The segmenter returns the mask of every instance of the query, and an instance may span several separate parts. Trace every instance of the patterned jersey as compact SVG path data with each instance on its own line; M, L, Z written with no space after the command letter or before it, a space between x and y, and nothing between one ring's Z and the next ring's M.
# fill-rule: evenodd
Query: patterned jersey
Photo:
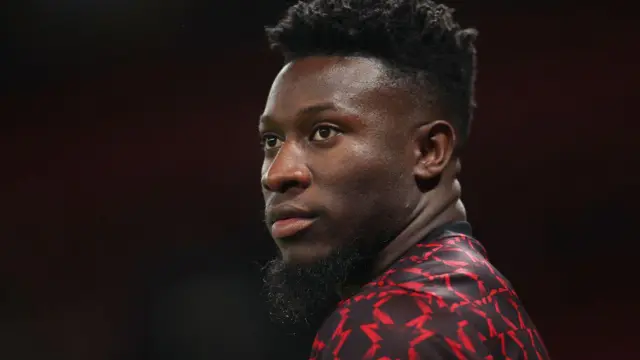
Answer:
M311 360L333 360L376 359L380 360L413 359L512 359L550 359L540 336L508 280L488 262L485 250L471 235L469 223L457 222L446 226L434 232L404 255L381 276L363 287L358 294L341 302L336 309L326 320L318 332L312 346Z

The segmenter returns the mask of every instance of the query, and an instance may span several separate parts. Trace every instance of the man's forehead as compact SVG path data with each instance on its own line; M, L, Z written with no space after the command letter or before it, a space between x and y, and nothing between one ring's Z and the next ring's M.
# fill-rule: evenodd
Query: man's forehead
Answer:
M331 102L346 106L359 100L363 101L375 92L382 88L387 77L386 70L382 64L373 59L357 57L315 56L297 60L285 65L275 79L268 97L265 113L277 112L293 107L302 107L314 104Z
M313 81L325 83L332 85L349 85L354 84L357 86L376 84L381 81L385 74L385 68L380 62L372 58L358 57L322 56L312 56L293 61L284 66L276 78L276 82L281 81L291 82L306 81Z

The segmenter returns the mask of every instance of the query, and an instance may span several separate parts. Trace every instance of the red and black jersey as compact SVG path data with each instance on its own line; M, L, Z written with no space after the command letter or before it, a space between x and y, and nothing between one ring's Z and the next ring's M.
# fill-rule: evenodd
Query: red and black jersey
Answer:
M431 233L426 239L415 246L378 278L364 286L359 293L341 302L318 331L312 347L311 360L396 359L512 359L550 359L538 332L508 280L489 263L484 247L471 236L471 228L466 222L457 222L443 227Z

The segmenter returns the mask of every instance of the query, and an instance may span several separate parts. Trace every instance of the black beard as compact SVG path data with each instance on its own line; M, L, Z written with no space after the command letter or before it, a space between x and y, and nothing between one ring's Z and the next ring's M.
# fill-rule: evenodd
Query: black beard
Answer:
M268 298L272 309L271 316L273 320L285 326L291 331L305 333L310 330L316 330L341 300L340 291L345 284L363 284L372 267L372 256L365 254L357 248L350 247L341 249L327 257L311 264L287 264L280 258L273 259L265 267L266 272L264 280Z

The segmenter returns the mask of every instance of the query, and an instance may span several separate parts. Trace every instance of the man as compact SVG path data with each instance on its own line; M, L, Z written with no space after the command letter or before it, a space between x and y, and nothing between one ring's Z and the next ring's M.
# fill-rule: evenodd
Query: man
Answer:
M461 186L456 178L460 168L460 155L467 139L474 106L475 54L475 29L463 29L452 19L452 10L428 0L314 0L296 3L276 26L267 30L272 46L284 54L286 64L272 85L259 126L264 152L262 179L267 224L282 256L268 264L266 282L276 318L285 322L319 328L311 350L310 359L549 359L543 342L509 282L488 262L484 247L472 237L461 199Z

